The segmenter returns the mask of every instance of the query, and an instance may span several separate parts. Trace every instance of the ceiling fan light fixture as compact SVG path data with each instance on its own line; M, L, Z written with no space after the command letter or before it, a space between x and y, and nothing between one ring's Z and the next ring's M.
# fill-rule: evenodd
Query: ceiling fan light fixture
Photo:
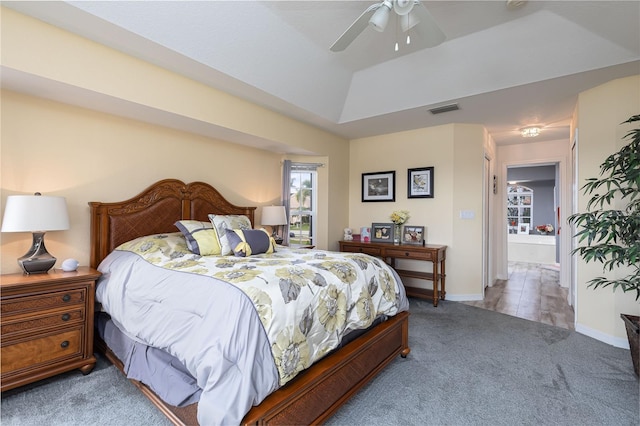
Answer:
M521 129L521 133L522 137L529 138L535 137L539 135L540 133L540 128L538 127L529 127Z
M393 8L396 13L397 14L401 16L409 14L413 8L414 4L414 0L394 0L393 3Z
M390 11L393 5L389 0L384 0L380 6L374 13L370 19L369 23L375 30L379 32L383 32L387 25L389 19Z

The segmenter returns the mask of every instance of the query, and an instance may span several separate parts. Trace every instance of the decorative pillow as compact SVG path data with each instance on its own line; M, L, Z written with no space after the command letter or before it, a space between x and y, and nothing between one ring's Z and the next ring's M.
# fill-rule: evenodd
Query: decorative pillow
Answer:
M228 241L235 256L241 257L245 257L257 254L266 253L273 253L274 251L275 242L265 229L252 230L228 229L226 231Z
M221 250L220 254L225 256L232 254L231 246L228 244L226 229L234 229L247 230L252 228L251 222L247 216L243 215L219 215L209 214L208 216L216 232L216 236Z
M185 238L187 246L191 252L202 256L211 255L221 255L221 249L220 244L213 226L210 222L206 222L191 220L182 220L175 222L175 225L182 233Z

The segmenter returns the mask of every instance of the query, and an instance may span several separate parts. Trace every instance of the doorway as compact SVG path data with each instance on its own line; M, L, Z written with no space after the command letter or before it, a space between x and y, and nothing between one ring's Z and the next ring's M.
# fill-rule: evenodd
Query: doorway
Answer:
M506 205L507 225L508 232L507 239L507 259L508 263L519 262L546 265L559 271L560 263L558 220L560 193L560 186L558 180L558 163L544 163L512 166L507 167Z
M496 220L498 234L504 236L499 244L498 273L496 284L486 290L483 307L512 315L565 327L573 327L573 311L569 304L568 289L570 280L568 276L570 256L569 252L570 234L562 230L566 214L570 208L570 191L566 185L571 183L566 175L568 158L556 151L553 156L538 155L528 158L510 147L500 149L502 156L501 166L502 174L499 191L503 195L497 203ZM512 185L513 202L519 211L508 211L509 185ZM515 223L508 220L516 217ZM521 257L513 259L516 254Z

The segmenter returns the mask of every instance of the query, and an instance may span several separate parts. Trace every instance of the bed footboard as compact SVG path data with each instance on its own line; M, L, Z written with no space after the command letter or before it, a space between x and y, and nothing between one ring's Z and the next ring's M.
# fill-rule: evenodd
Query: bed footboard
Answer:
M270 395L258 406L252 407L243 420L242 425L262 425L321 424L331 416L353 395L373 378L398 355L405 357L411 352L408 343L408 312L402 312L385 321L337 351L324 358L283 387ZM178 426L192 426L197 424L197 403L184 407L177 407L167 404L145 385L135 380L131 380L170 421ZM122 371L124 366L98 337L95 347Z
M287 385L267 397L263 403L253 408L243 419L244 425L266 425L317 424L322 423L337 411L339 407L368 382L398 355L406 357L410 351L408 344L408 312L403 312L382 323L364 335L319 362Z

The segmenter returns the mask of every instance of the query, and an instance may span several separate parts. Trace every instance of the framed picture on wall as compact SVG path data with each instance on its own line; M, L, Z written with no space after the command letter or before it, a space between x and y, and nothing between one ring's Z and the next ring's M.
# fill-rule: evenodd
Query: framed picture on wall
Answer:
M393 242L394 236L394 225L391 223L372 223L371 230L371 242Z
M420 226L404 225L402 232L402 244L406 244L423 245L424 243L424 226Z
M362 202L391 201L395 201L395 171L385 171L387 172L363 173L362 176Z
M408 169L408 180L407 184L408 192L408 198L434 198L434 167L423 167L421 168L416 168Z

